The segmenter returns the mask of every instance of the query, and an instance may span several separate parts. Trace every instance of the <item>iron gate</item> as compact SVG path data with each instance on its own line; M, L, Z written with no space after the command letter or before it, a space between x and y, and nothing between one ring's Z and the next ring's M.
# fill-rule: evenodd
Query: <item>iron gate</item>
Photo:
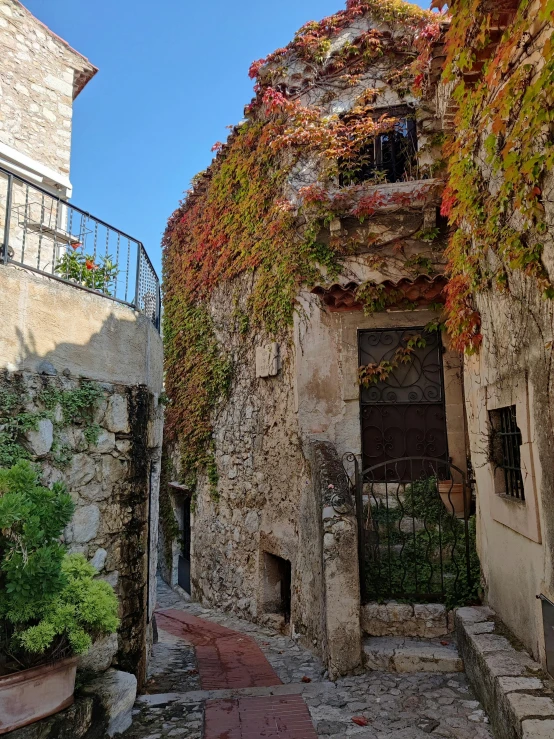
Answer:
M385 371L372 377L372 381L362 384L360 397L361 409L362 464L365 469L390 460L411 456L419 456L448 459L448 451L442 361L442 344L439 332L430 332L421 327L359 331L359 367L384 367Z
M357 514L361 601L404 600L412 602L436 602L459 603L471 600L478 575L478 563L470 520L471 497L465 474L461 469L442 459L427 457L406 457L385 461L361 471L356 455L349 454L345 457L354 467L353 486Z

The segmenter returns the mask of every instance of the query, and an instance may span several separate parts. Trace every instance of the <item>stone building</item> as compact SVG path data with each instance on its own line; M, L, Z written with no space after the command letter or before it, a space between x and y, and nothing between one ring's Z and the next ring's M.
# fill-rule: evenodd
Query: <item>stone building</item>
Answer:
M449 80L438 87L439 109L447 129L454 130L465 151L453 150L448 194L459 203L452 219L473 258L474 270L465 258L459 260L454 279L470 279L473 285L471 307L477 317L473 332L481 342L478 351L464 359L464 385L470 456L475 475L479 550L482 566L486 601L551 676L554 672L554 646L551 627L554 622L552 463L552 345L553 319L551 293L553 246L552 175L551 170L552 134L548 122L552 114L552 17L541 2L479 3L476 15L470 20L456 2L450 4L454 19L458 12L457 37L446 35L446 47L437 48L437 56L449 64ZM475 206L469 205L454 169L463 155ZM459 63L462 44L476 53L467 67ZM452 88L464 81L464 94L453 99ZM478 28L491 29L479 40ZM486 89L486 96L476 104L477 96ZM491 230L480 228L483 217ZM495 207L503 197L501 212ZM530 162L537 165L527 174Z
M545 2L479 1L475 14L457 0L448 3L451 18L421 16L414 7L380 0L349 0L345 11L302 28L288 47L253 65L257 96L208 171L170 220L165 240L170 438L165 505L172 504L182 533L169 545L171 526L161 525L166 579L186 586L193 598L287 630L324 657L332 675L351 670L361 662L361 634L439 634L447 627L444 607L483 598L549 673L554 675L551 465L552 243L551 170L554 157L550 128L553 94L551 9ZM235 201L218 200L220 183L259 195L241 176L240 140L257 146L253 131L274 121L273 152L284 135L289 166L275 209L249 242L239 229L198 228L199 213L210 225L215 212L237 227ZM194 339L191 306L205 305L214 342L208 346L221 391L204 413L211 419L211 450L188 476L195 434L180 412L181 398L187 397L181 367L187 366L198 389L203 385L177 329ZM311 249L306 233L315 234L320 262L313 272L296 267L294 328L279 332L263 312L276 293L286 303L282 277L290 265L280 260L288 242L271 253L265 233L281 239L278 211L288 212L296 230L299 255ZM394 133L375 130L353 156L332 134L345 125L355 142L359 117L381 122L383 114L396 118ZM241 267L240 254L249 245L251 256L269 250L274 268L259 257ZM436 540L450 536L451 562ZM254 156L244 166L255 179ZM463 541L467 556L454 556ZM443 504L430 511L438 492ZM446 319L446 332L432 331ZM400 597L414 606L393 605ZM473 551L475 536L481 567Z
M0 465L8 465L23 455L41 466L44 483L64 481L76 504L75 517L64 535L72 551L82 552L115 589L120 605L121 625L118 634L99 643L80 665L83 671L106 674L105 696L115 691L119 696L109 734L129 720L136 689L144 680L151 641L157 562L158 496L163 420L161 403L163 351L159 330L159 282L141 242L71 204L70 157L73 101L97 71L91 63L30 14L17 0L0 0L0 41L3 51L0 67L0 272ZM92 697L78 703L69 721L92 722ZM58 729L40 725L41 736L59 736ZM88 727L79 725L78 729L83 736Z
M358 668L362 658L362 632L386 635L389 612L375 604L388 596L414 598L426 588L383 579L364 572L370 546L371 516L392 508L401 513L405 494L418 480L442 477L448 485L468 486L460 352L450 350L437 329L444 300L447 225L440 214L442 121L436 109L434 92L427 83L422 96L412 93L409 84L424 38L437 39L440 29L437 18L409 4L348 2L347 10L301 30L292 44L256 66L258 96L206 175L170 221L166 238L166 261L169 418L177 414L184 370L177 365L188 349L175 338L188 309L171 311L179 296L179 274L189 242L179 236L194 229L187 220L213 182L259 110L289 105L290 116L304 115L301 131L356 121L361 106L377 130L357 152L357 165L345 157L335 162L331 177L321 176L324 158L311 153L309 141L285 180L281 208L295 216L299 234L306 225L306 200L324 205L328 212L314 220L317 244L340 253L340 269L320 271L297 287L293 327L277 335L248 320L261 270L219 280L206 301L218 348L233 366L229 387L212 412L213 457L192 486L184 470L190 436L184 441L176 422L167 456L172 461L162 493L172 505L182 532L168 548L172 528L162 520L160 553L166 556L164 575L174 585L180 584L196 599L287 630L324 658L332 676ZM435 635L447 632L445 606L410 608L403 634ZM355 455L359 473L368 471L358 492L358 518L352 498ZM396 517L401 539L416 517ZM444 600L446 583L435 582L427 589ZM316 56L307 60L305 49L315 38ZM390 128L378 128L387 117L395 120ZM373 376L361 383L363 366ZM193 256L186 269L196 269Z
M73 101L98 71L90 62L37 20L20 3L7 0L1 4L0 27L0 42L4 51L2 69L0 128L0 166L11 167L19 174L65 197L71 196L70 165Z

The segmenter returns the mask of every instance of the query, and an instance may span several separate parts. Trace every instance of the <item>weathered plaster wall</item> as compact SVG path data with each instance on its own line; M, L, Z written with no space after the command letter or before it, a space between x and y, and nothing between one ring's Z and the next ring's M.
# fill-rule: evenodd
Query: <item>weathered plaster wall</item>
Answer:
M164 408L158 403L162 385L162 340L148 319L105 298L10 267L0 267L0 308L3 318L0 334L0 387L18 395L22 410L47 413L38 434L24 441L34 459L40 464L46 485L58 480L65 482L77 505L75 516L65 535L73 550L83 552L115 588L120 600L121 625L117 644L107 639L91 657L92 665L107 668L114 657L119 668L135 673L141 683L145 676L149 623L155 603L155 575L157 559L158 495ZM99 426L98 443L87 442L82 424L64 426L59 408L46 412L40 397L44 389L73 390L86 381L96 383L102 390L102 397L95 408L93 422Z
M553 443L552 366L551 338L553 334L554 316L550 306L543 302L531 281L516 277L511 283L512 297L489 294L479 296L478 304L483 316L483 345L478 355L466 360L465 377L466 404L472 463L475 471L478 499L478 542L488 602L536 658L544 656L544 640L540 602L535 597L542 592L553 600L554 508L550 492L554 483L551 460ZM515 404L518 425L522 433L521 460L526 502L513 501L497 493L489 450L490 433L489 410ZM514 588L514 575L518 584Z
M0 312L5 318L0 335L0 357L2 366L11 370L28 369L35 371L39 360L47 358L59 372L67 368L74 375L85 375L91 379L129 385L146 384L155 395L161 393L163 359L161 339L150 320L126 306L100 296L38 276L14 267L0 267Z
M72 107L77 81L81 74L92 76L95 68L37 20L17 0L0 0L0 46L2 50L2 67L0 71L0 142L37 161L54 171L65 175L69 174L70 164Z
M318 299L311 295L303 294L303 307L310 317L308 322L299 318L296 329L298 417L301 433L317 438L324 438L333 442L341 456L349 452L359 453L361 449L360 410L360 386L358 380L358 331L371 328L422 327L438 316L434 311L427 309L404 311L395 310L365 315L362 311L344 312L327 312L321 309ZM445 398L449 451L453 464L466 470L466 452L460 358L458 354L447 350L443 356L443 364L445 383Z
M507 269L507 291L485 290L478 294L476 304L482 316L483 343L478 354L465 361L465 392L472 463L475 471L478 503L478 542L488 602L535 657L545 658L541 606L536 597L541 592L554 601L554 468L552 464L552 449L554 444L553 365L554 312L551 301L543 299L536 280L511 269L510 263L502 265L492 249L486 255L488 273L493 276L501 269ZM491 430L488 411L515 404L517 421L522 434L521 463L526 503L508 499L497 486L489 451ZM490 90L489 105L494 106L495 96L504 94L525 64L538 72L546 62L543 52L545 41L552 34L551 24L540 18L538 0L532 0L526 11L531 24L499 84ZM542 261L550 280L554 280L554 177L549 173L541 184L546 230L537 238L544 247ZM474 160L488 188L495 194L499 184L485 153L484 141L490 132L483 130L480 153ZM525 242L531 244L533 237L518 214L507 209L503 222L524 234ZM541 154L541 141L537 139L537 155Z

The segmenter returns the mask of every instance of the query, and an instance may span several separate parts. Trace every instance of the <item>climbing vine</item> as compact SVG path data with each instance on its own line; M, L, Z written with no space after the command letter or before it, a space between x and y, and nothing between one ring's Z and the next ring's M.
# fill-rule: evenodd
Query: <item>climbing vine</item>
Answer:
M37 396L34 404L36 408L31 411L25 409L25 394L19 387L8 388L0 387L0 467L10 468L21 459L32 459L25 443L25 436L30 431L37 431L40 420L49 419L54 427L53 442L48 458L59 468L67 467L73 455L72 449L63 443L63 430L72 425L82 426L84 439L89 444L96 444L101 428L93 422L94 410L103 393L102 389L95 383L83 381L79 387L72 389L61 389L52 385L45 387Z
M386 381L395 370L402 364L410 364L413 360L416 349L421 348L425 348L427 344L426 340L421 334L405 335L402 340L404 343L398 346L394 354L391 359L384 359L377 363L371 363L359 367L358 374L360 384L367 388L371 385Z
M431 185L422 184L418 193L366 193L356 184L331 193L329 185L337 176L339 164L354 171L369 140L398 126L398 118L374 114L376 91L363 85L363 74L386 52L391 63L387 81L403 96L421 73L420 51L440 32L437 15L400 0L347 0L346 9L321 21L305 24L288 46L253 64L249 75L256 80L254 101L246 108L246 121L234 128L227 142L214 144L215 159L207 171L197 176L181 205L170 218L163 238L165 307L166 385L171 402L167 409L166 430L169 439L180 443L183 481L194 485L199 471L206 471L215 497L218 474L213 455L212 421L215 408L228 394L233 370L231 358L219 342L208 302L219 286L243 274L253 274L245 314L236 315L241 335L261 331L275 337L285 335L292 325L300 286L325 282L339 274L342 259L356 247L343 239L320 240L321 228L346 213L364 221L384 206L408 207L435 194ZM360 31L358 38L332 45L343 29L364 14L371 14L403 32ZM324 107L340 90L356 87L354 104L346 115L330 114ZM318 171L309 184L292 197L287 185L307 161L317 162ZM313 89L326 85L319 106L303 104L299 98L305 83ZM291 63L301 62L305 71L304 81L293 85L286 75ZM434 174L414 172L414 180Z
M447 324L453 347L473 352L481 343L480 316L475 307L475 293L487 289L510 290L510 274L517 269L532 278L545 299L554 298L554 289L542 259L545 239L548 235L543 188L544 176L554 166L554 70L553 35L554 5L551 0L539 0L539 18L530 10L537 5L530 0L518 2L493 5L485 0L450 0L452 23L447 35L447 56L444 80L456 83L453 97L459 107L454 125L455 133L445 145L448 159L448 180L443 199L442 211L456 227L448 248L450 280L447 290ZM497 44L494 35L499 22L508 12L514 16ZM546 34L533 58L527 56L541 34ZM446 4L436 0L436 7Z

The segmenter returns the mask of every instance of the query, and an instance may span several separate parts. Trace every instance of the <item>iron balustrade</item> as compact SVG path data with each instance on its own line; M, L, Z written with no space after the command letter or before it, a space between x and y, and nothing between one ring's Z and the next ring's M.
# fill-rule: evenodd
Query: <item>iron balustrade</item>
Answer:
M142 243L133 237L84 211L51 192L32 183L5 169L0 167L0 233L3 237L0 252L0 265L12 264L129 306L147 316L160 331L161 292L159 279Z

